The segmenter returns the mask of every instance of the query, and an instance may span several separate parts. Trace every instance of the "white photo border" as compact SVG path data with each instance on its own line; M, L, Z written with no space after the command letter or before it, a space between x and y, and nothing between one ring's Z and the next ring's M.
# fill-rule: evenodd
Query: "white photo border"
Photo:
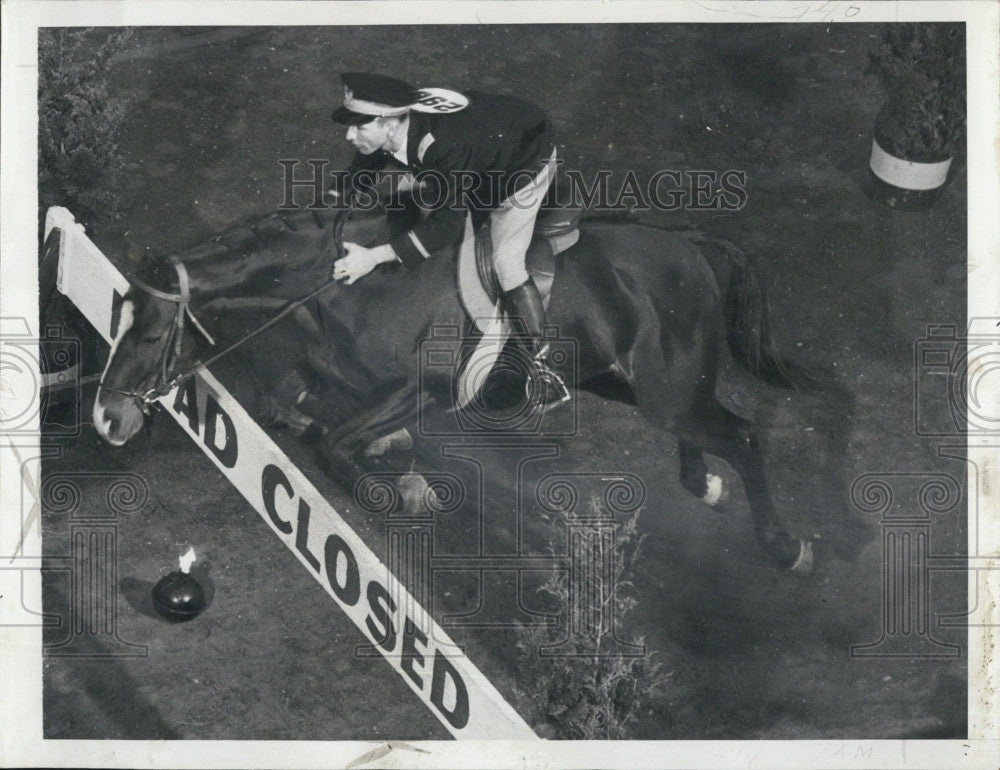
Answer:
M968 317L1000 317L1000 164L998 51L1000 47L1000 4L989 0L974 2L829 2L804 0L747 2L605 2L588 0L553 2L335 2L246 0L75 2L8 0L2 6L2 138L0 142L0 316L33 319L37 335L37 29L44 26L194 26L261 25L453 24L703 22L717 23L804 22L843 23L902 21L965 21L968 27L968 144L969 162ZM969 460L990 475L990 484L979 484L978 554L993 554L980 564L989 568L993 605L985 613L994 625L969 628L969 739L949 741L872 740L564 742L416 742L399 746L370 766L447 767L700 767L985 767L997 767L1000 705L1000 656L995 655L1000 629L1000 518L999 447L970 440ZM87 741L42 739L42 628L0 627L0 683L0 766L205 767L326 767L347 765L379 745L368 742L184 741ZM0 511L16 510L21 504L21 469L5 451L0 472ZM0 600L2 613L23 600L26 606L41 606L41 572L25 572L24 597L6 594ZM0 516L0 540L5 546L21 538L19 517ZM39 527L27 532L25 553L41 553ZM971 571L970 591L975 589L976 572Z

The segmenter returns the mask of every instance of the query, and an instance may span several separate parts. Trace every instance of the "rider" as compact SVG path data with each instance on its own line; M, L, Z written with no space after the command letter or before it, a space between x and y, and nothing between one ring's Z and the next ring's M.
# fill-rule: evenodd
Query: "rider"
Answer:
M439 249L461 242L468 211L476 228L489 219L494 266L510 315L522 319L528 339L536 381L543 383L545 407L570 399L562 379L547 367L548 346L544 341L545 312L540 295L524 264L538 211L556 171L556 149L550 120L538 106L515 97L469 92L464 96L450 92L455 101L429 98L401 80L369 73L343 73L344 104L333 112L333 121L347 126L346 139L357 152L347 176L359 171L376 171L392 165L410 172L426 184L420 199L437 203L417 225L388 243L371 249L345 242L346 256L334 263L334 277L352 283L382 263L396 261L413 268Z

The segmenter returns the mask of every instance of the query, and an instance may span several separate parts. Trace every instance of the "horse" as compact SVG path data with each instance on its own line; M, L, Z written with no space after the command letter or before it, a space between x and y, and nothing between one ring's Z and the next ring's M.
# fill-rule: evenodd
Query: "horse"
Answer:
M329 281L332 263L345 240L371 246L383 243L408 222L383 212L327 208L286 210L253 219L140 270L122 304L119 326L95 399L93 414L96 431L111 444L122 445L141 429L149 404L213 353L209 331L235 324L237 338L251 331L247 307L271 313L321 286L308 327L323 327L327 374L376 409L388 394L415 387L421 342L434 326L467 322L454 281L456 247L433 255L415 269L384 265L349 287ZM723 260L710 262L692 237L635 222L596 218L583 221L579 241L561 256L548 310L548 322L577 344L580 384L608 374L624 384L649 424L678 437L681 486L711 506L722 497L722 479L708 472L704 452L723 458L741 478L752 517L756 542L779 567L806 574L812 567L812 540L791 535L771 500L760 443L752 423L721 406L715 392L724 339L735 360L755 378L783 388L817 388L814 376L778 351L770 327L768 307L756 268L736 246L722 242ZM288 335L262 344L263 335L249 344L276 381L288 367Z

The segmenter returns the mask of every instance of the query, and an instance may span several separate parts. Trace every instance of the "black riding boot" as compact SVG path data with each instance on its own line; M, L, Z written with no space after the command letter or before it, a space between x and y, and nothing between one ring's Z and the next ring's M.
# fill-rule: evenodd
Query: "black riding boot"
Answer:
M545 314L543 302L534 281L529 278L525 283L505 293L508 312L515 324L515 340L532 354L532 370L529 375L528 393L544 411L569 400L571 396L562 377L548 366L547 360L549 345L544 339ZM516 319L520 319L526 338L519 333Z

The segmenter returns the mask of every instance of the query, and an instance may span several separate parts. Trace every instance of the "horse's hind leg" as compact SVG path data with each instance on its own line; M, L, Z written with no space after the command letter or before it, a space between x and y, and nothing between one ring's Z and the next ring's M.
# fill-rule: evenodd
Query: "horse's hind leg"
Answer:
M679 440L680 464L680 481L683 487L710 506L716 506L724 502L727 496L722 478L709 472L701 449L687 441Z
M721 457L735 469L743 481L754 524L755 537L759 545L780 565L798 572L808 572L812 565L811 545L788 534L772 502L765 475L763 459L757 438L750 423L725 409L711 396L696 409L679 419L676 428L681 447L682 483L688 478L691 484L684 486L696 494L695 475L705 479L704 462L700 450ZM707 492L710 484L703 482Z

